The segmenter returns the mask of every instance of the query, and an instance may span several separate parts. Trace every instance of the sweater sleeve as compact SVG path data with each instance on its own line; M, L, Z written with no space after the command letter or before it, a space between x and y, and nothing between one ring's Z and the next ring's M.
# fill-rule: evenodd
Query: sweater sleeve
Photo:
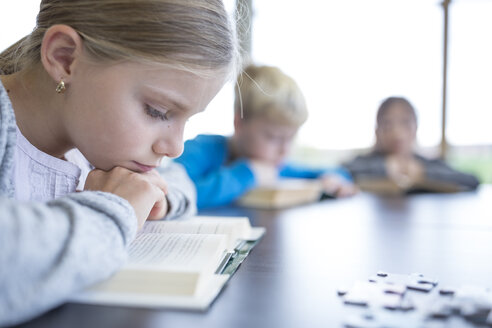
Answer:
M137 222L133 208L127 201L115 195L107 193L86 191L72 194L46 203L36 202L23 203L5 198L0 198L0 295L0 326L21 323L65 302L71 294L108 277L122 265L127 257L126 248L136 234Z
M195 180L195 183L197 191L197 205L199 209L209 207L219 206L228 204L234 201L256 185L253 173L246 160L239 160L227 166L223 166Z
M470 174L464 173L456 170L452 168L444 162L440 160L431 160L420 158L424 165L425 174L427 180L432 181L436 181L447 182L455 184L464 190L474 190L478 187L479 183L478 179L474 176Z
M226 164L228 155L227 137L218 135L200 135L193 139L186 141L183 154L178 158L174 160L183 166L191 179L195 185L197 197L197 205L198 209L229 204L235 200L255 185L255 178L247 160L242 159Z
M359 179L370 178L383 178L387 176L385 160L384 156L373 154L365 155L358 156L352 160L342 165L344 168L349 171L350 174L355 181Z
M316 179L324 175L330 175L328 174L336 175L342 178L347 181L352 181L352 178L348 170L342 167L324 168L311 168L298 165L286 164L280 168L279 175L282 177L297 178L312 179Z
M169 210L165 218L166 219L174 219L191 216L196 214L196 190L194 185L183 166L175 162L171 161L165 165L157 169L159 173L165 180L168 188L167 198L169 206Z

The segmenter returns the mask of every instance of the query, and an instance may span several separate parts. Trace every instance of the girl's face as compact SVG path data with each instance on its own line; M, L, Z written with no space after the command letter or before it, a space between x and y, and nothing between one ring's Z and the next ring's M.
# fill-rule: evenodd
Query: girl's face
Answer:
M105 66L85 62L78 65L76 70L72 72L72 80L65 93L66 100L62 119L71 143L80 150L92 165L103 170L109 170L117 165L138 172L146 172L159 165L162 157L178 157L183 151L183 131L186 121L193 115L204 110L208 104L224 84L224 74L216 74L208 78L202 77L180 70L136 63L121 63Z
M284 124L280 124L261 118L252 118L248 120L236 119L235 136L237 143L238 150L240 156L265 162L275 166L280 164L284 161L290 150L295 136L298 130L297 127Z
M416 133L417 127L415 118L407 105L400 103L394 103L386 111L378 124L376 131L377 145L378 149L383 152L388 154L409 155L413 153L413 149L416 138Z

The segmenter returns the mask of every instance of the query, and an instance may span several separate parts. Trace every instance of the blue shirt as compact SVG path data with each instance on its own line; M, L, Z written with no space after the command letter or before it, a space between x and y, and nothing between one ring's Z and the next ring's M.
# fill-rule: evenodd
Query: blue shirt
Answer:
M248 159L243 158L232 161L229 161L230 150L227 137L220 135L198 135L196 138L186 141L183 154L178 158L174 160L183 165L191 179L195 184L197 191L197 208L202 209L208 207L224 205L231 203L248 191L256 186L255 178ZM342 168L326 169L313 169L286 163L279 166L279 176L282 177L314 179L324 174L329 173L337 174L351 182L351 177L347 170Z

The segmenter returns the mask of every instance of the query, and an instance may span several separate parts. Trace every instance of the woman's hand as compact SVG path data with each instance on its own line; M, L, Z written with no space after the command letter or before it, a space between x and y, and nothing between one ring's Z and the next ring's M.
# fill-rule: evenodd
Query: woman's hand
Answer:
M408 189L415 185L424 180L425 175L423 165L413 156L408 157L408 156L389 155L386 159L386 170L389 178L395 182L400 188L404 189Z

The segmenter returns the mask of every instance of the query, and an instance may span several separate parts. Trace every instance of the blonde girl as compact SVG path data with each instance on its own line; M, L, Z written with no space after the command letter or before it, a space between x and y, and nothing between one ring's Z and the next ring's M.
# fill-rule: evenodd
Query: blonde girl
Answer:
M42 0L34 31L0 54L0 326L20 323L64 302L70 294L111 275L126 259L126 247L145 220L184 215L192 213L194 200L191 185L184 171L176 163L163 168L160 163L165 158L178 156L182 151L183 128L189 117L203 110L227 80L234 75L238 59L235 32L220 0Z

